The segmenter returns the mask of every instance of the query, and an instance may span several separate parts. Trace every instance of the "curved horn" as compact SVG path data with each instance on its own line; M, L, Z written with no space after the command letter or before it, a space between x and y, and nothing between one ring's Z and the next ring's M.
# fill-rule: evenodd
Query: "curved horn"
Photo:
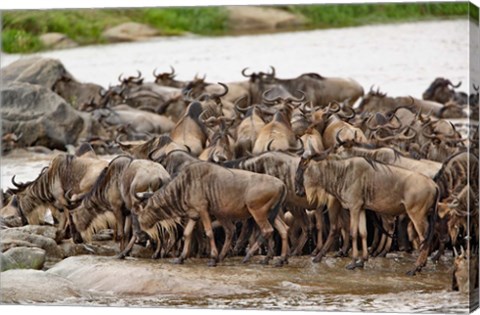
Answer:
M141 73L137 68L136 72L137 70L137 77L131 77L129 78L136 79L140 79L141 77Z
M350 107L348 106L344 106L343 109L344 111L346 107L350 113L349 115L342 114L338 113L338 117L339 116L347 120L353 119L354 118L356 114L354 110Z
M274 67L270 65L271 71L272 72L268 75L272 75L270 76L275 77L276 71Z
M381 128L382 127L381 125L377 125L377 127L373 127L371 124L371 122L373 118L376 115L372 114L371 114L369 118L367 119L366 124L367 128L371 130L371 131L375 131Z
M377 135L377 129L372 135L374 139L378 141L383 142L389 141L395 139L396 137L395 135L391 136L381 137Z
M247 98L248 101L249 95L244 95L236 100L234 104L236 110L241 113L245 114L252 106L253 105L248 106L245 108L243 108L239 106L240 102Z
M121 73L118 78L118 80L121 84L122 83L124 79L122 78L123 74L124 73Z
M341 140L339 136L340 136L340 134L344 128L341 128L336 134L335 138L337 143L339 146L343 146L346 142Z
M480 88L480 86L475 86L475 84L473 84L473 87L476 92L478 92Z
M298 143L297 147L292 150L294 150L296 154L300 155L303 154L304 150L304 144L303 140L299 137L298 139L297 137L297 143Z
M11 180L12 184L18 188L22 189L23 188L27 187L29 183L17 183L15 180L16 175L14 175Z
M156 72L157 68L155 68L152 73L155 78L157 78L162 74L158 74L157 76Z
M272 141L271 139L267 145L267 151L271 151L271 144L273 143L274 139L272 139Z
M426 131L427 127L428 127L433 124L433 121L429 121L429 122L425 124L422 128L422 132L423 136L425 136L427 138L432 139L436 137L437 136L432 133L433 134L427 134Z
M406 126L404 129L404 131L399 134L398 139L403 140L411 140L415 138L417 134L417 131L410 126ZM413 132L411 136L406 136L407 133L408 135L409 130L412 130Z
M241 74L245 77L251 78L253 74L253 73L249 75L246 74L246 70L249 68L247 67L243 69L242 68Z
M119 144L121 146L128 146L128 145L121 142L120 139L122 136L122 134L121 134L117 136L115 140L115 143Z
M448 84L449 85L454 88L457 88L461 86L462 82L460 80L459 83L457 85L453 85L453 83L449 80L447 80Z
M398 127L395 127L393 124L393 122L387 124L384 126L390 129L395 130L402 128L402 123L401 121L395 113L391 118L391 119L395 119L398 123Z
M169 78L173 78L175 75L175 71L174 67L170 65L171 72L169 74Z
M224 88L224 92L220 93L216 94L218 93L214 93L210 96L213 98L219 98L226 95L229 91L229 89L227 85L223 83L219 82L217 83L220 85Z
M331 102L333 103L329 103L327 107L327 112L330 113L336 113L340 111L341 109L340 105L336 102ZM331 106L336 105L336 108L335 109Z
M300 99L298 99L291 97L287 97L285 100L285 102L298 102L300 103L305 101L306 99L306 94L302 91L298 89L296 91L298 92L302 95Z
M270 105L282 100L282 98L283 97L279 96L274 99L269 99L268 100L267 95L272 89L267 89L262 95L263 100L265 104L269 104Z

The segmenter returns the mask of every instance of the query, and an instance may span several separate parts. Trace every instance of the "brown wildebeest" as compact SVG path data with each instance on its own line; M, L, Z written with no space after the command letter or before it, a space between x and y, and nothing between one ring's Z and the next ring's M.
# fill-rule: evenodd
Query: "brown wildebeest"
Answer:
M125 249L125 241L130 235L131 219L130 214L135 205L135 193L149 191L155 191L170 180L170 176L162 165L148 160L140 159L135 160L129 156L119 156L112 160L99 176L92 189L82 196L71 196L70 200L76 207L70 211L73 221L77 230L85 242L90 242L93 234L101 228L114 228L116 240L121 242L120 246L121 250ZM122 257L128 254L130 248L128 248ZM134 247L132 241L130 246Z
M317 235L317 251L321 249L323 242L322 232L324 226L322 210L327 201L326 196L320 200L316 200L310 203L305 197L296 196L295 191L295 171L301 158L290 153L277 151L273 152L269 151L254 157L242 158L224 163L223 166L231 168L240 169L262 174L273 176L281 180L285 184L287 189L286 206L290 211L296 222L300 224L301 234L295 245L292 249L291 255L300 254L308 238L310 232L306 215L305 209L315 209L315 215L318 234ZM331 220L336 222L336 213L329 214ZM337 211L338 209L333 206L330 209Z
M63 210L68 208L69 203L65 196L67 192L74 194L82 194L90 190L99 175L108 162L97 157L89 145L84 143L77 151L76 155L60 154L53 158L48 167L43 170L36 180L25 184L13 183L17 188L11 190L15 193L18 200L18 210L27 222L36 209L43 209L40 206L52 207L63 213L65 217L60 225L58 238L62 239L68 225L68 212Z
M145 202L139 205L137 213L141 229L157 242L161 242L161 235L174 235L177 227L184 219L188 220L184 229L185 242L181 256L175 261L180 264L189 256L192 231L200 218L210 243L210 258L209 265L214 266L218 259L224 259L231 241L227 239L232 237L228 231L232 220L245 220L252 217L260 228L261 236L248 252L243 261L247 262L265 239L270 239L273 232L272 223L280 234L282 239L282 252L279 264L286 262L288 246L287 231L283 221L277 216L284 202L286 195L286 188L282 181L271 176L238 170L227 169L211 163L203 162L195 162L187 166L168 184L157 191ZM212 229L211 214L226 228L227 237L219 257ZM273 254L271 247L266 259L270 259Z
M352 106L356 101L356 100L364 95L364 88L357 82L350 78L324 77L316 73L305 73L296 78L290 79L280 79L274 78L270 80L266 79L268 83L280 85L284 87L289 92L293 94L298 90L304 91L310 101L319 106L326 106L330 103L335 101L342 102L348 100L349 105Z
M203 111L203 109L200 103L195 101L188 106L185 114L177 123L170 134L171 139L176 143L180 145L183 145L189 148L191 153L196 156L200 155L205 147L205 144L208 137L208 133L204 124L199 118Z
M115 142L119 145L122 150L127 153L138 159L148 159L153 152L161 152L162 154L166 154L173 150L180 150L189 151L189 147L179 145L174 142L168 135L160 135L162 136L153 137L149 140L138 143L128 143L120 141L120 136L116 138Z
M436 78L422 95L423 100L430 100L444 104L453 99L455 95L453 88L457 88L461 86L461 82L454 86L450 80L443 78Z
M386 215L395 216L407 213L421 238L422 246L420 254L415 264L415 268L407 274L412 275L421 270L426 263L432 240L434 219L437 215L438 188L434 182L426 176L393 166L389 166L369 159L357 157L341 160L334 157L327 159L328 151L316 157L318 161L312 159L312 157L302 158L297 169L295 182L297 195L306 196L310 200L315 197L316 189L321 188L338 199L343 207L350 210L352 244L353 250L351 264L347 265L348 270L363 266L364 262L368 258L365 211L367 209ZM363 254L362 259L358 261L357 235L360 231L362 242ZM429 223L428 216L431 209L433 209L433 214Z

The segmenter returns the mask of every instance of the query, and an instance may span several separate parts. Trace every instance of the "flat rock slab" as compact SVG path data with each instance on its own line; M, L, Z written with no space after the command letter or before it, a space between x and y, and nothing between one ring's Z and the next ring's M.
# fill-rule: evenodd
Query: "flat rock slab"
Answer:
M86 256L78 256L65 259L46 272L54 274L70 281L79 289L93 292L114 294L119 296L132 295L152 296L176 294L194 296L226 295L247 293L251 291L227 281L208 277L198 282L198 274L186 271L186 269L167 261L158 262L151 260L132 259L120 260L110 257Z
M271 31L302 26L306 24L306 20L303 16L294 14L280 9L266 7L248 6L229 6L227 9L229 13L229 25L232 30L240 32L243 31L247 32L250 31Z
M7 304L16 303L14 304L47 303L62 301L68 298L79 298L81 294L73 285L71 281L50 273L34 270L9 270L1 273L0 292L0 302Z
M144 24L132 22L127 22L108 29L103 32L103 37L110 42L120 42L137 41L146 39L150 37L161 35L161 32L156 29Z

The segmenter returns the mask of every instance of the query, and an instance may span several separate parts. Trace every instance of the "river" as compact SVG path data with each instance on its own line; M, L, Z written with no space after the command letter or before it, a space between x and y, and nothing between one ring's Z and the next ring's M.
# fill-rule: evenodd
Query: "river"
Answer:
M207 80L214 82L243 80L240 72L245 66L255 71L267 71L269 65L274 65L280 78L293 77L305 72L316 72L324 76L352 77L363 85L366 91L373 85L392 96L409 95L420 97L422 93L436 77L447 77L454 83L462 81L462 89L468 93L469 25L468 20L451 20L367 26L362 27L269 34L217 37L201 37L197 36L158 38L142 42L83 47L58 51L43 52L37 55L59 59L79 81L98 83L105 87L115 83L119 74L134 75L137 69L143 73L147 81L153 80L152 70L168 71L170 65L175 67L179 79L188 80L196 74L207 75ZM144 298L120 300L71 301L71 304L86 304L178 306L237 308L241 307L279 309L405 312L467 312L467 298L449 290L451 258L433 267L430 262L423 275L412 278L404 278L404 262L413 260L411 256L397 259L393 257L372 259L365 270L352 272L344 269L345 261L328 259L319 265L312 265L307 258L293 259L291 264L282 269L263 268L265 289L263 294L223 298L190 299L186 297ZM17 173L17 181L32 180L51 159L50 155L36 154L1 158L1 188L11 187L10 178ZM223 271L225 276L251 272L234 259L234 266L225 266L206 272L202 265L197 281L201 281L202 274L213 274ZM26 56L1 54L1 67ZM478 64L472 65L478 73Z

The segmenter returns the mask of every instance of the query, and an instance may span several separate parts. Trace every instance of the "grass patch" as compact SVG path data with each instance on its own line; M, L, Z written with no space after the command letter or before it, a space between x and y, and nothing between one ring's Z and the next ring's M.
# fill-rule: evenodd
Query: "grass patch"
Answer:
M167 35L176 35L186 32L209 35L217 35L226 32L228 15L222 7L209 7L207 8L163 8L141 9L92 9L70 10L43 10L5 11L2 15L2 50L8 53L20 53L37 51L42 49L38 36L50 32L58 32L64 34L81 45L103 43L102 32L111 27L127 22L136 22L150 25L158 29Z
M225 8L219 7L193 7L189 8L156 8L124 9L90 9L68 10L44 10L2 11L2 51L9 53L26 53L39 51L43 49L39 38L41 34L52 32L63 33L80 45L104 43L102 32L111 27L126 22L136 22L146 24L158 29L165 35L177 35L187 32L204 35L217 35L228 34L228 14ZM340 27L414 20L467 16L470 11L471 16L478 16L478 9L474 10L465 1L464 3L417 3L403 4L399 3L375 4L339 4L291 6L279 6L278 8L301 14L307 18L310 28L323 28Z
M341 27L354 26L402 21L421 20L436 18L463 17L467 16L469 11L468 2L462 3L414 3L406 4L400 3L366 4L311 5L305 6L288 6L286 9L292 12L303 14L307 19L310 27L318 28Z

